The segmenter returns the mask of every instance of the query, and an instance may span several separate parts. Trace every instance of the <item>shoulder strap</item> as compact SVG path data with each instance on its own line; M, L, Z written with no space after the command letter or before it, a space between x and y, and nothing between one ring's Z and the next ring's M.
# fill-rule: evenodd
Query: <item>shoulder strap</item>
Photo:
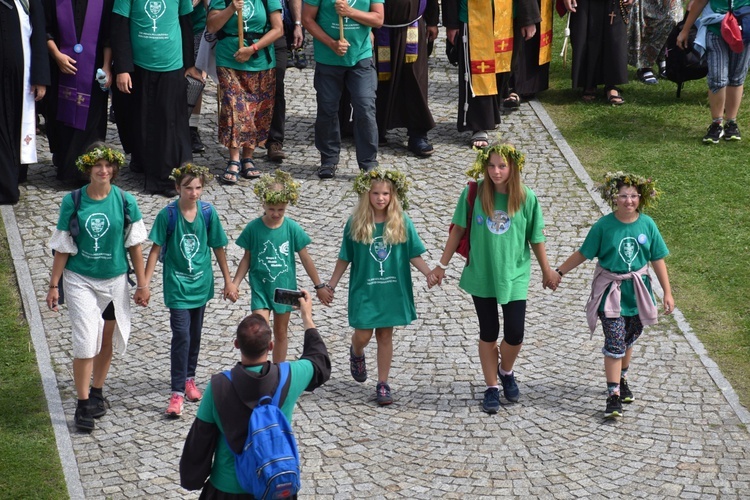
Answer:
M283 390L290 372L290 366L288 362L279 363L279 381L278 386L273 396L272 400L272 404L280 408L280 401Z
M201 210L207 231L210 229L213 207L210 203L201 201L199 199L198 203Z
M166 239L168 240L174 232L176 226L177 216L177 210L176 201L172 201L166 206L167 212L167 228Z
M123 207L124 221L123 227L124 233L132 222L130 216L128 208L128 203L125 195L125 191L115 186L112 187L119 191Z
M82 195L82 188L79 188L71 192L71 195L74 207L71 215L69 221L69 231L71 235L74 239L79 235L80 231L79 222L78 223L77 213L79 209Z
M467 200L470 208L467 214L466 238L470 243L470 236L472 224L473 214L475 204L478 191L478 183L475 181L469 181L468 185L469 189ZM468 266L470 261L468 254L466 260L466 266Z

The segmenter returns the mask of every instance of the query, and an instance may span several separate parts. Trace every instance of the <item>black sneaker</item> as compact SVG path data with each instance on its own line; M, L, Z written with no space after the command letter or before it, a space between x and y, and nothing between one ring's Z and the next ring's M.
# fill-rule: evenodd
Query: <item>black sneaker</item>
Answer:
M288 50L286 66L286 68L290 68L295 66L295 55L294 50Z
M514 377L514 373L507 375L502 375L499 371L498 367L498 376L503 387L503 392L506 399L511 402L516 402L519 400L519 396L520 392Z
M199 153L205 151L205 146L200 137L197 127L190 127L190 131L192 150L193 153Z
M741 137L738 125L735 121L730 121L732 122L728 122L724 125L723 132L723 137L725 141L740 141Z
M367 377L367 371L366 367L365 354L358 356L354 355L352 346L350 346L350 370L351 374L355 381L362 382L366 381Z
M619 383L620 387L620 399L622 403L631 403L634 401L634 397L631 391L628 386L627 379L621 378Z
M77 407L74 418L75 425L78 430L85 431L89 432L95 429L95 422L93 417L90 412L89 406Z
M482 405L483 411L489 414L494 414L498 412L500 407L500 393L499 388L487 388L484 394Z
M388 384L384 382L378 382L376 389L376 400L378 405L383 406L390 405L393 401L390 388Z
M308 64L305 53L304 53L302 48L295 49L295 59L294 64L296 68L302 70L307 68Z
M703 138L703 143L708 144L718 144L720 139L724 136L724 129L720 122L712 122L710 126L708 127L706 135Z
M89 394L89 414L94 418L100 418L106 414L107 410L110 406L110 404L106 397L102 395L93 394L91 391Z
M614 394L607 398L607 402L604 417L609 418L619 417L623 416L622 401L621 403L620 395Z

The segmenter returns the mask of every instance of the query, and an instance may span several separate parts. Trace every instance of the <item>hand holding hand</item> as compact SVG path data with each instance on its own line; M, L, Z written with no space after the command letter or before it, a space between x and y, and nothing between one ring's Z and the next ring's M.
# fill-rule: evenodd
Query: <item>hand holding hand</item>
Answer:
M316 294L321 303L326 306L330 306L333 300L334 296L334 292L328 286L316 290Z
M445 270L437 266L429 273L428 278L428 287L431 288L436 285L440 286L445 275Z
M542 281L544 289L549 288L554 291L556 290L559 285L561 281L562 277L557 271L551 268L549 268L543 273L543 277Z
M233 282L226 282L223 292L223 298L224 300L228 299L234 303L238 299L239 293L238 289Z
M150 298L150 290L148 286L141 288L137 287L133 298L136 304L144 307L148 306Z

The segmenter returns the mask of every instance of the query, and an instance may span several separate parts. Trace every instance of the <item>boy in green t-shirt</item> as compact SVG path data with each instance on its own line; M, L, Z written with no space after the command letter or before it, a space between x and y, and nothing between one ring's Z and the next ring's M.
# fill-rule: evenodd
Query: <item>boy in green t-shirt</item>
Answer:
M573 253L556 271L563 276L585 261L596 257L598 261L592 284L592 291L586 306L587 318L591 333L595 330L597 319L601 320L605 338L603 352L608 395L604 417L609 418L622 416L622 403L632 403L634 397L627 383L627 374L632 355L633 346L643 331L643 326L657 323L657 314L648 269L650 263L664 292L663 303L666 315L674 312L674 304L665 261L668 250L654 221L640 210L653 204L658 196L654 181L634 174L616 172L606 174L600 191L604 200L612 206L614 212L604 216L593 225L579 250Z
M213 249L225 282L222 298L236 301L237 289L232 282L226 259L225 250L228 240L215 209L210 205L199 200L204 186L210 178L208 169L188 163L171 173L180 198L159 211L149 236L153 243L146 266L146 280L150 282L157 260L163 260L163 273L164 301L170 312L170 325L172 330L171 353L171 397L166 413L170 417L181 416L184 399L198 402L203 396L194 384L206 303L214 296L214 279L209 247Z

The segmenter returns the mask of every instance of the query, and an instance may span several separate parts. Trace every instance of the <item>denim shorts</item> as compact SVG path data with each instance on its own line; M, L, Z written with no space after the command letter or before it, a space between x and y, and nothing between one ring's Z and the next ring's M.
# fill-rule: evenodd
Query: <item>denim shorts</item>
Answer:
M729 86L738 87L743 86L750 62L750 50L747 43L742 53L734 53L720 35L715 34L709 30L706 34L706 53L708 68L708 74L707 78L709 90L714 94L723 88Z

